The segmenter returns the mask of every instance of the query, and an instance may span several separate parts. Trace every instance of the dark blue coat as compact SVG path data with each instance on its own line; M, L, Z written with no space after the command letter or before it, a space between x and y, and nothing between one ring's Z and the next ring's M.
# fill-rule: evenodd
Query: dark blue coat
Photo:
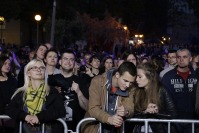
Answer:
M175 67L175 68L166 73L163 77L161 81L167 91L170 95L174 102L177 112L177 118L182 119L194 119L195 117L195 105L196 95L197 79L195 73L195 72L191 66L190 69L190 73L187 79L188 80L185 80L179 75L177 71L177 67Z

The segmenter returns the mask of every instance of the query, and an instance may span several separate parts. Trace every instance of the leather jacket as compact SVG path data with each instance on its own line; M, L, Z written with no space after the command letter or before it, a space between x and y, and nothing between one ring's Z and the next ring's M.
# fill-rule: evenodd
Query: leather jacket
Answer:
M172 119L176 118L177 114L176 110L174 106L174 104L171 98L165 89L161 87L159 91L160 99L160 103L161 107L159 107L159 113L157 114L145 114L142 112L135 112L134 118L141 118L145 119L149 118L156 119ZM167 133L167 123L155 123L151 122L149 124L151 128L153 133ZM143 123L136 123L134 128L133 133L139 133L141 128L142 125L143 127ZM172 125L171 130L172 133L176 131Z

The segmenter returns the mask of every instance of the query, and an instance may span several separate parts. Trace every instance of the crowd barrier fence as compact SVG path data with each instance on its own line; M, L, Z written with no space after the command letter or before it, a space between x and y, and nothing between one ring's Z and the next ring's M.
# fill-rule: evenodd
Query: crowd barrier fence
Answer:
M68 128L66 123L62 118L58 118L57 121L58 121L63 125L64 129L64 133L68 133ZM9 116L5 115L0 115L0 120L5 119L11 119ZM19 133L22 133L22 121L20 121L19 126ZM42 133L45 133L45 125L43 122L42 127Z
M168 123L168 133L170 133L170 129L171 123L191 123L192 125L192 133L195 133L195 123L199 123L199 120L195 120L179 119L144 119L134 118L130 118L132 119L128 119L125 121L132 122L144 122L145 126L145 131L143 132L148 133L149 126L149 122L155 122ZM76 128L76 133L80 133L80 130L81 124L87 121L98 121L94 118L85 118L81 120L78 124ZM101 133L101 123L100 125L100 133ZM124 123L123 125L123 133L124 133Z

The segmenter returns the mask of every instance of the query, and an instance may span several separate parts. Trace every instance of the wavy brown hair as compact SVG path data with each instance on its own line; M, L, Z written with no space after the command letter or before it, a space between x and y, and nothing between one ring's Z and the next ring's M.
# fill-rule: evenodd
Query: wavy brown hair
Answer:
M159 91L161 87L161 86L157 72L154 65L152 63L146 62L147 63L142 63L137 66L137 69L139 69L143 70L146 77L149 81L147 87L148 85L147 89L145 88L143 88L137 87L135 91L135 95L134 99L135 103L135 110L140 112L146 110L147 107L149 103L153 103L157 105L160 109L160 100Z

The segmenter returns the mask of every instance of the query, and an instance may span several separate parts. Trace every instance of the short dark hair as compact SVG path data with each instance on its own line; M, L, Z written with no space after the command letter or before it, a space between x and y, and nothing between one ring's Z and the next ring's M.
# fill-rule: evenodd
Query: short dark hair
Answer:
M137 74L136 66L131 62L128 62L126 61L122 63L119 67L117 71L118 71L120 75L122 75L126 72L129 72L130 75L134 76L138 75Z
M92 59L98 59L101 63L101 59L99 55L95 54L91 56L89 60L89 64L90 63L94 60Z
M176 53L177 51L172 49L167 51L169 52L167 53Z
M137 57L135 53L130 50L128 50L124 51L124 53L122 55L122 59L126 61L128 57L128 56L132 54L136 59L136 63L137 61Z
M62 60L63 55L66 53L73 54L76 60L76 55L74 51L71 49L65 49L61 51L60 59L61 58Z
M53 52L57 54L58 57L58 53L57 50L53 49L49 49L45 54L44 59L46 58L49 52Z

